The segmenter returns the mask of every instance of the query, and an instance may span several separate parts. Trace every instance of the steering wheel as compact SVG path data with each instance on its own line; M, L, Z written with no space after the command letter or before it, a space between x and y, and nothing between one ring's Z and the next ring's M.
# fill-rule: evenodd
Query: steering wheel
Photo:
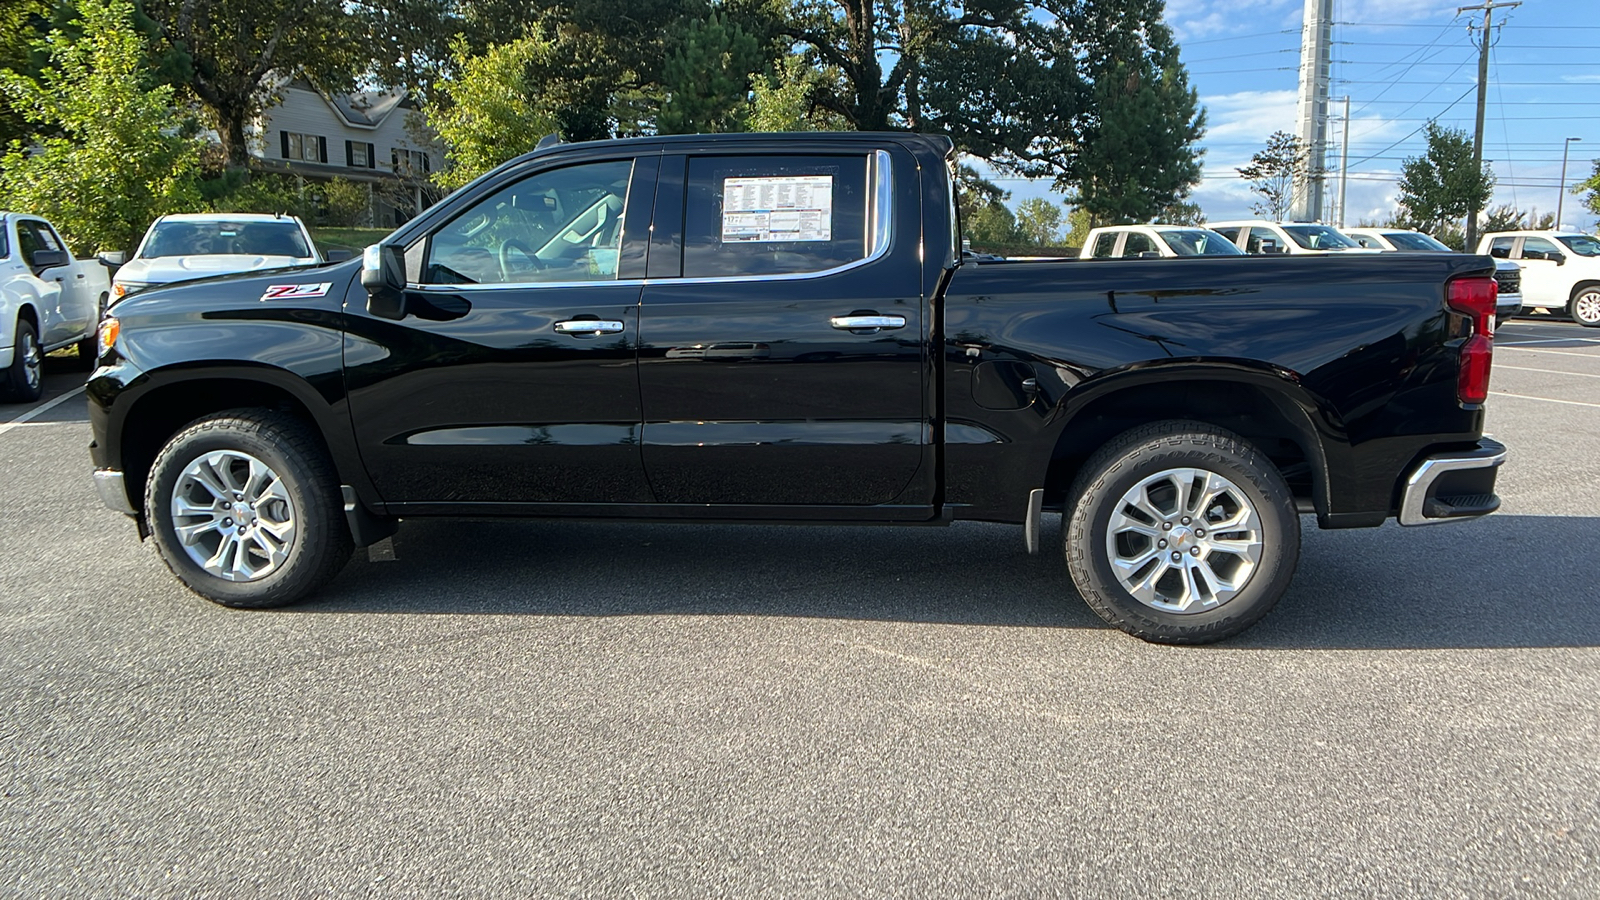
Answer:
M498 253L498 260L502 276L508 282L513 280L513 268L519 271L538 270L546 269L546 264L536 256L534 251L522 242L514 239L508 239L502 243ZM514 265L511 258L513 251L523 257L527 261L527 265Z

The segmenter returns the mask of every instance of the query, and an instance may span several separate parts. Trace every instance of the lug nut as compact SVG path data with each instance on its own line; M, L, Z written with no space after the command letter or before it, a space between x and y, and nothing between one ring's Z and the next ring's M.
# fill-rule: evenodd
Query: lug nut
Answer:
M1172 562L1177 562L1181 561L1182 556L1181 552L1177 551L1173 551L1171 555Z
M1195 531L1195 536L1204 538L1205 534L1204 529L1197 528Z
M1166 539L1162 539L1158 541L1158 548L1165 548L1168 543Z
M1191 524L1191 518L1187 516L1183 516L1181 520L1182 524L1187 525Z
M1165 531L1169 531L1172 527L1172 522L1162 522L1162 529Z
M1201 551L1199 547L1195 547L1190 550L1192 556L1198 557Z

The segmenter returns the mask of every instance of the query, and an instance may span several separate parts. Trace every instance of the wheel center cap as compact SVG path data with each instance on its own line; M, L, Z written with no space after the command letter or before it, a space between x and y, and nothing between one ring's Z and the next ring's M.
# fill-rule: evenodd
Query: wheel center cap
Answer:
M1197 541L1191 529L1183 526L1179 526L1172 529L1169 536L1169 542L1173 547L1181 549L1194 545Z

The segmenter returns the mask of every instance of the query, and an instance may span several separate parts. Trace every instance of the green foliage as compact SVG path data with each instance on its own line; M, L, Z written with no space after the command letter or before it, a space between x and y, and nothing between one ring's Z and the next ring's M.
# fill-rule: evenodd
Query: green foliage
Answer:
M1399 202L1413 221L1429 226L1423 230L1436 231L1452 220L1460 221L1470 213L1483 208L1492 195L1495 179L1488 165L1475 169L1472 163L1472 140L1465 130L1444 128L1431 121L1426 128L1427 149L1422 157L1409 157L1402 163L1402 177L1399 183Z
M232 212L294 215L308 222L316 222L318 205L314 191L303 179L284 175L239 172L240 177L223 179L211 185L206 185L210 210L217 212Z
M657 129L664 134L712 133L742 131L750 111L749 94L752 76L767 65L767 56L759 41L721 11L713 11L705 20L688 22L679 36L678 45L665 62L662 81L665 96L657 117Z
M314 224L335 227L352 227L362 225L368 221L372 205L371 188L366 184L336 177L320 185L321 202L318 215L313 219Z
M1572 188L1572 193L1583 197L1584 207L1592 214L1600 216L1600 159L1595 159L1593 163L1593 172L1590 177Z
M836 70L814 68L803 55L791 54L778 61L772 72L753 80L749 112L745 123L747 130L757 132L842 131L847 130L847 123L836 113L817 105L815 98L820 91L833 91L839 80Z
M0 90L42 135L31 146L18 139L8 147L0 176L0 204L50 217L76 252L131 250L152 219L165 213L191 209L199 203L199 144L189 133L172 125L185 121L175 105L172 87L151 84L144 42L133 26L132 8L128 0L80 0L81 37L54 30L40 48L48 60L36 80L11 71L0 72Z
M169 60L165 68L184 75L183 89L202 106L216 130L230 167L244 167L248 160L246 128L271 102L285 72L304 78L329 91L353 87L357 75L371 67L371 37L359 28L353 10L339 0L143 0L141 6L158 41L157 51Z
M963 220L963 236L976 249L983 249L997 246L1018 244L1025 242L1018 229L1015 215L1002 203L993 203L980 206L967 218Z
M1204 133L1205 115L1181 65L1170 30L1160 22L1160 3L1154 3L1142 13L1146 24L1141 41L1118 29L1111 30L1107 43L1110 61L1092 68L1091 110L1082 119L1081 144L1071 167L1057 176L1058 188L1077 187L1072 203L1087 210L1095 220L1108 223L1146 222L1186 199L1201 177L1200 151L1195 146Z
M439 82L437 95L425 109L427 121L446 146L447 165L434 175L437 184L447 189L458 188L505 161L535 148L539 140L559 127L555 113L541 102L541 96L528 81L528 71L536 59L553 51L553 44L535 31L527 35L474 56L464 40L458 39L452 49L457 75Z
M1483 234L1498 232L1529 229L1533 230L1548 229L1555 226L1553 213L1539 214L1535 208L1524 212L1509 204L1505 204L1486 211L1479 231Z
M1269 136L1266 148L1254 154L1249 165L1235 169L1249 183L1251 191L1259 195L1261 200L1251 205L1252 211L1272 221L1283 221L1288 215L1295 183L1305 176L1307 167L1307 152L1297 136L1280 130Z
M1054 246L1062 242L1062 227L1066 218L1064 206L1044 198L1037 197L1024 200L1018 204L1015 215L1016 231L1023 241L1040 246Z
M1202 208L1194 203L1186 201L1178 201L1161 210L1157 216L1156 221L1166 224L1201 227L1206 225L1207 217Z
M1070 228L1064 239L1064 244L1069 247L1081 248L1087 239L1088 233L1095 227L1093 219L1087 210L1076 208L1071 211L1068 217Z

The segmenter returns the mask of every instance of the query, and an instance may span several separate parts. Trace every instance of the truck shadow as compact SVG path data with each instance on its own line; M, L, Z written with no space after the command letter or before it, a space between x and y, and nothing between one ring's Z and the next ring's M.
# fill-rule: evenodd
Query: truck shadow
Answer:
M407 521L396 540L397 562L365 562L363 553L320 598L293 609L304 613L417 614L536 616L722 615L809 617L1043 628L1106 629L1075 593L1054 550L1028 557L1018 528L963 522L949 528L830 528L467 520ZM1320 532L1307 518L1301 566L1290 590L1272 616L1221 648L1417 649L1600 646L1600 601L1578 558L1580 548L1600 546L1600 518L1505 516L1434 528ZM1047 548L1058 532L1057 518L1046 517Z

